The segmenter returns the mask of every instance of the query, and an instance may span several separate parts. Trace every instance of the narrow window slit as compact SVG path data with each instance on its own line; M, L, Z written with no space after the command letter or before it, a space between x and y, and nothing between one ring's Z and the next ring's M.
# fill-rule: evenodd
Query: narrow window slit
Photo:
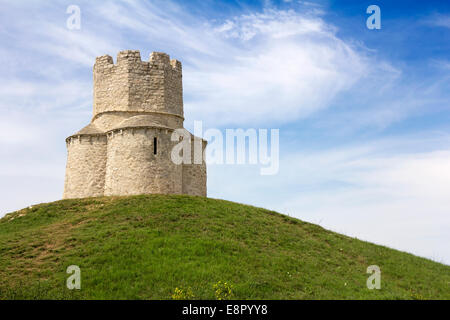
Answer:
M154 137L154 153L156 156L157 152L157 139L158 138Z

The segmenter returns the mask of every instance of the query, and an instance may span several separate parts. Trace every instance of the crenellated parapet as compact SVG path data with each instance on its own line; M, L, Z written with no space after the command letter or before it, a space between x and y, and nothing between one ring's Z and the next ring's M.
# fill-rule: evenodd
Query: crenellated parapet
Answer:
M182 79L182 65L178 60L171 60L168 54L153 51L148 61L142 61L139 51L131 50L118 52L116 65L111 57L107 55L96 58L96 62L94 66L94 119L100 114L114 112L145 112L172 115L183 118Z

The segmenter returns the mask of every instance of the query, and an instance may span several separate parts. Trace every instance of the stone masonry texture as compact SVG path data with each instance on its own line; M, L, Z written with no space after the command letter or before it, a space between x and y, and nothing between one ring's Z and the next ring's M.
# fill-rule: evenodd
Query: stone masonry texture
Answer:
M116 65L108 54L97 58L93 69L94 77L93 117L89 125L66 139L68 153L63 198L77 198L116 195L146 194L150 193L173 194L184 194L206 196L206 164L175 164L171 159L171 150L177 142L170 141L173 130L183 128L184 115L183 111L182 70L180 61L172 60L166 53L152 52L149 61L142 61L139 51L127 50L118 53ZM202 141L202 152L206 147L206 141Z

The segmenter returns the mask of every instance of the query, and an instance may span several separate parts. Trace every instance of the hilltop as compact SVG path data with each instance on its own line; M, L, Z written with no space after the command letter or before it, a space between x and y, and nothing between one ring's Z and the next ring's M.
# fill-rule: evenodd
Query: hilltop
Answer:
M188 297L198 299L215 299L214 284L221 281L232 285L233 298L242 299L450 299L450 267L416 256L335 233L314 225L268 210L226 201L186 195L144 195L125 197L107 197L65 200L33 206L7 215L0 220L0 299L171 299L176 288L189 293ZM70 291L66 287L68 265L78 265L81 269L81 290ZM378 265L381 269L381 290L369 290L366 286L367 275L366 268L370 265Z

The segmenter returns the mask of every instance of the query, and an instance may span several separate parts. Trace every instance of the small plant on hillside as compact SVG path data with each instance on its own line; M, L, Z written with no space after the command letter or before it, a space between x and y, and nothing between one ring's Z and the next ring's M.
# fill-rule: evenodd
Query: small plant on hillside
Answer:
M416 292L412 290L410 290L410 293L411 299L416 300L425 300L425 297L421 295L422 294Z
M230 300L233 296L233 291L232 293L233 285L227 282L218 281L217 283L213 285L213 287L215 291L215 295L217 300Z
M186 289L184 289L176 287L173 294L172 295L172 299L175 300L188 300L193 299L194 296L190 287Z

